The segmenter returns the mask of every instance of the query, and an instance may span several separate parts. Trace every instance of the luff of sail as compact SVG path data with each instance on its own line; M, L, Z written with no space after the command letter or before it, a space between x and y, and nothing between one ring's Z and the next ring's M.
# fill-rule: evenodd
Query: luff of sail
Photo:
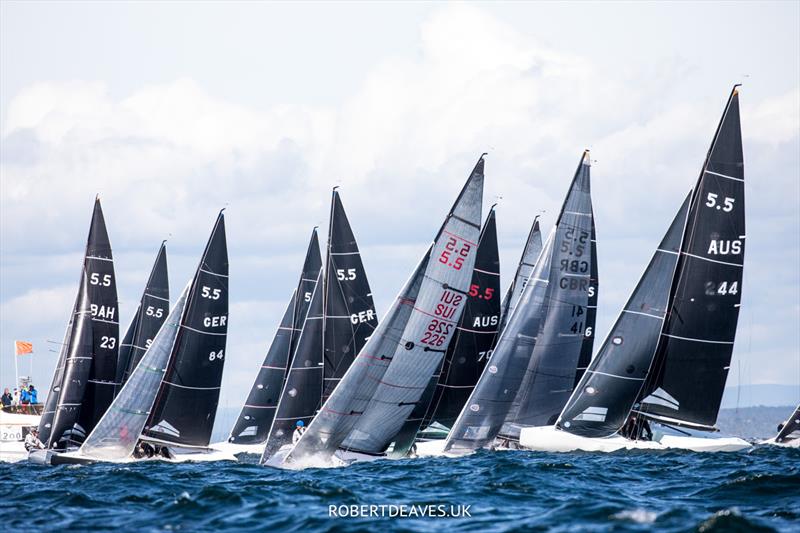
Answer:
M395 439L392 456L405 456L416 440L419 430L435 424L439 427L450 428L463 407L489 358L496 339L500 317L500 283L499 260L495 211L492 207L484 224L479 238L476 260L466 304L454 336L443 359L441 368L433 375L428 387Z
M321 258L316 227L313 229L298 284L291 297L279 326L243 407L231 431L228 441L237 444L258 444L266 441L276 410L292 355L299 339L321 267Z
M93 322L91 318L90 296L87 279L84 275L77 307L72 321L73 327L64 366L61 389L54 414L49 440L49 447L63 449L80 444L86 435L77 425L94 355L92 339Z
M514 277L504 298L501 307L501 322L498 329L502 330L507 322L510 315L516 307L521 297L528 280L533 271L537 260L542 250L542 241L538 214L534 219Z
M224 214L220 212L191 285L168 367L163 379L152 411L143 432L145 438L188 446L206 447L209 442L217 409L225 357L228 311L228 260L225 231Z
M347 217L338 191L334 189L332 196L324 285L324 377L323 402L334 390L378 325L372 294L358 246Z
M474 262L474 246L459 238L452 223L457 223L465 233L474 234L472 242L476 242L480 227L480 207L483 185L483 155L479 160L438 234L436 241L423 257L385 316L356 359L306 431L287 457L286 462L303 461L314 456L323 460L329 458L357 428L388 371L399 352L420 348L406 333L412 314L421 307L422 287L432 281L428 275L431 263L435 261L452 269L469 267L466 273L470 273ZM409 414L415 401L398 407L403 409L394 421L385 416L383 434L393 433L388 438L393 438ZM415 395L421 395L441 357L432 359L433 367L425 376L417 369L417 377L424 378L419 386L408 390ZM447 313L460 314L463 304L463 297L454 308L452 300L447 306ZM452 333L452 325L449 332L440 334L444 350ZM445 290L440 279L438 289ZM375 440L387 440L384 434ZM468 287L456 288L464 293ZM469 278L464 278L464 286L469 282ZM397 426L393 431L389 424ZM431 300L430 294L424 300Z
M99 197L95 202L85 261L85 275L88 281L88 290L92 321L92 343L94 355L76 430L89 434L112 401L116 390L119 329L118 302L112 252L100 203Z
M444 450L451 453L468 452L491 444L500 433L509 438L517 437L521 425L544 425L551 416L554 421L572 391L584 337L593 335L593 325L586 322L586 309L590 295L598 288L592 284L591 263L591 239L592 215L589 180L589 154L587 150L582 156L556 223L548 238L532 272L519 303L499 337L491 359L447 438Z
M480 230L484 172L483 155L477 163L442 227L434 243L424 277L399 343L393 351L390 362L367 407L342 445L344 449L376 454L384 452L395 438L421 398L433 375L438 368L453 336L466 302L475 261Z
M127 459L132 453L140 437L151 410L168 364L179 328L180 321L183 314L190 285L187 284L175 305L125 383L112 404L80 448L80 454L97 459L110 461Z
M148 347L163 324L169 312L169 289L166 250L166 240L161 245L152 268L138 307L133 319L120 345L117 373L117 381L121 387L138 364Z
M291 443L293 432L298 421L302 421L306 426L310 423L321 404L324 383L323 350L324 331L323 300L323 291L320 272L300 338L298 342L270 430L261 459L262 464L283 446Z
M654 419L704 430L714 430L733 350L741 299L745 244L745 194L738 89L737 85L732 91L716 131L694 190L670 299L670 306L650 373L641 396L638 411Z
M691 196L685 199L626 304L561 414L556 424L559 428L583 437L606 437L615 434L626 422L649 371L662 328L668 305L669 295Z

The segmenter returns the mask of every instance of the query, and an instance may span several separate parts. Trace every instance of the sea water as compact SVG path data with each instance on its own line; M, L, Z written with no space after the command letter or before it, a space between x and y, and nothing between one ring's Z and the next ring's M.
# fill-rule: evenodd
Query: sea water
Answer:
M244 457L245 462L231 462L171 464L153 461L126 465L44 466L0 463L0 521L3 531L69 530L190 531L307 531L311 530L484 531L547 530L558 531L800 531L800 450L760 445L752 450L733 453L651 452L631 451L609 454L516 452L480 452L464 458L432 458L362 463L343 468L285 471L258 466L256 456Z

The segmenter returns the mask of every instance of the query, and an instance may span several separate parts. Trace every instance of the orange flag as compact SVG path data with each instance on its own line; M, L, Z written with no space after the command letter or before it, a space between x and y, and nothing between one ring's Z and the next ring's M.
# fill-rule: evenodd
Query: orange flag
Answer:
M21 341L15 341L15 351L17 356L27 354L33 354L33 348L32 343Z

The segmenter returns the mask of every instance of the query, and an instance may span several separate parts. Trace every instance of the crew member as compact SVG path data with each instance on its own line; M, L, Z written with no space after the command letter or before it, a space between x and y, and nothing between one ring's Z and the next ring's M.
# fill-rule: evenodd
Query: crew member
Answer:
M292 440L293 445L297 444L306 429L303 421L299 419L296 423L296 428L293 433Z

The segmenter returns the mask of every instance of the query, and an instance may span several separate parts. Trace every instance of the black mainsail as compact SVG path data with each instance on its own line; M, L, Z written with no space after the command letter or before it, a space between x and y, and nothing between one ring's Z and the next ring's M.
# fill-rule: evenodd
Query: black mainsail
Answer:
M118 304L111 248L99 198L96 198L82 267L79 290L70 318L54 376L40 421L40 439L50 447L58 445L65 431L69 431L71 443L79 443L92 428L113 399L118 351ZM91 335L90 350L91 358L88 375L80 381L80 390L71 390L77 383L67 376L68 359L74 358L74 345L85 342L86 334ZM72 428L61 428L57 435L52 432L54 419L60 405L65 403L81 403L72 412L75 417ZM83 325L85 314L80 311L87 305L92 324L88 326ZM81 375L86 363L81 363Z
M657 422L713 431L731 358L741 298L745 229L743 160L737 85L731 93L695 187L677 216L618 321L558 421L558 428L583 436L603 437L615 434L627 421L629 412L639 413Z
M544 425L551 417L553 422L572 392L585 337L593 337L593 315L587 314L590 296L597 291L597 273L592 271L592 235L593 219L590 191L590 158L587 150L581 158L555 226L547 240L526 285L516 310L510 314L507 325L501 332L491 358L447 438L445 452L466 452L489 445L501 432L505 438L517 439L522 426Z
M120 389L140 360L164 322L169 312L169 289L166 250L165 240L160 247L135 315L120 345L119 356L117 368L117 382Z
M334 188L332 195L324 284L324 384L323 403L336 387L376 328L378 323L371 291L358 246L342 204L339 192Z
M703 430L714 430L732 355L741 299L745 238L745 196L738 86L732 90L694 190L670 297L670 305L648 379L640 396L640 404L637 410L652 419Z
M534 220L530 231L514 277L504 298L501 307L501 320L499 330L501 331L505 326L510 315L516 307L523 293L525 287L529 278L532 273L542 249L542 241L538 214Z
M143 433L143 438L186 446L206 447L209 443L217 408L225 356L228 314L228 259L225 230L224 215L220 212L190 287L185 308L181 318L178 332L172 347L170 359L154 404Z
M299 282L291 297L279 326L244 405L231 431L228 441L237 444L259 444L265 442L273 420L291 359L298 342L313 294L315 290L322 263L316 227L313 229L307 250Z
M561 414L556 426L571 433L587 437L606 437L614 434L625 424L638 394L647 376L668 307L669 291L674 273L691 195L689 195L677 213L637 285L602 345Z
M433 374L440 365L461 315L469 289L480 229L484 163L482 155L432 244L383 320L369 339L346 374L287 458L291 461L310 456L330 457L340 446L370 453L382 453L392 441L421 397Z

